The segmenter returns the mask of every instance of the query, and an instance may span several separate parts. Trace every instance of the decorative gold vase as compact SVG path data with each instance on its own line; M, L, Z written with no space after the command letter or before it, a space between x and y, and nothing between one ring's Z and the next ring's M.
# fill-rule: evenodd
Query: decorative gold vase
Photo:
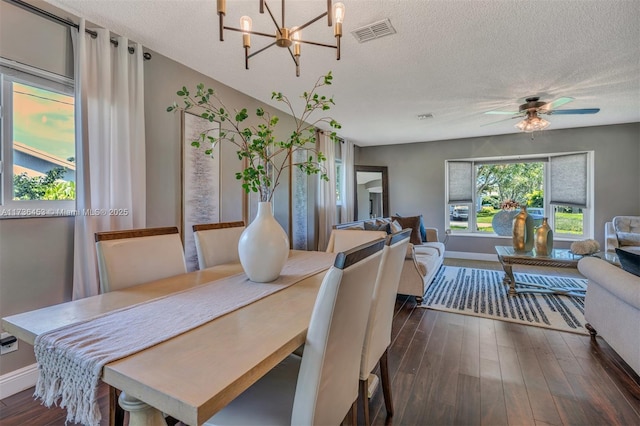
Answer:
M553 232L548 224L546 216L543 220L542 225L536 230L535 237L535 242L536 254L542 256L547 256L551 255L553 248Z
M522 206L520 212L515 217L513 221L513 231L512 233L513 247L516 252L527 252L532 250L534 246L534 229L533 218L529 216L526 210L526 206Z

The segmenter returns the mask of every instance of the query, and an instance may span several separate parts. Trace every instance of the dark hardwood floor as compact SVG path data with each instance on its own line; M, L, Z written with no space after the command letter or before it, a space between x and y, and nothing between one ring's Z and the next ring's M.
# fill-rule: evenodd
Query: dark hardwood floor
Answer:
M388 419L380 389L373 396L370 401L372 424L408 425L640 425L640 384L637 376L627 374L609 346L600 338L594 343L586 336L474 317L434 311L416 307L413 297L398 296L393 326L393 342L388 354L395 414ZM0 425L64 425L65 411L58 408L47 409L32 399L33 388L0 401ZM103 417L107 414L107 389L101 386L100 401Z

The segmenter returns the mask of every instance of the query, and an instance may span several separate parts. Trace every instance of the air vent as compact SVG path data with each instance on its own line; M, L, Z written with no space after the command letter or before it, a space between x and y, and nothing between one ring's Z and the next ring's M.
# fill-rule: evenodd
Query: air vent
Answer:
M364 26L352 31L352 33L357 40L361 43L386 36L391 35L396 33L396 31L391 24L390 20L388 18L383 20Z

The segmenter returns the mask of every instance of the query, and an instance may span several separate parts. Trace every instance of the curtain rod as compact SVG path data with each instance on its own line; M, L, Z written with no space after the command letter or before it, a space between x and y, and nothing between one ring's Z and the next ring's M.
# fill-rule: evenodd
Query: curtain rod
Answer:
M44 10L36 7L21 0L2 0L30 12L60 24L79 29L79 25ZM97 32L88 29L84 29L86 33L90 34L92 38L97 38ZM147 52L143 52L143 58L146 60L150 60L153 56ZM118 45L118 41L114 39L110 39L110 41L116 48ZM136 50L130 46L128 48L129 53L133 54Z

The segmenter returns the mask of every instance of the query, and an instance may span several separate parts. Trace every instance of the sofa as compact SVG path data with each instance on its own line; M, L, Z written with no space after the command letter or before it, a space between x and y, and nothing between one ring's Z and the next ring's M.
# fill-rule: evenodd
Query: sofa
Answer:
M399 284L398 293L416 297L416 302L420 304L429 285L444 262L445 245L439 241L437 228L424 228L424 238L416 237L415 232L421 232L413 227L411 241L408 246ZM383 229L390 233L390 224L394 220L391 218L378 218L347 223L334 226L335 230L346 230L364 232L379 231ZM403 224L412 223L412 218L404 218ZM330 237L329 245L335 244ZM416 238L420 238L419 244ZM418 220L414 223L419 225ZM402 226L403 229L409 226Z
M640 254L640 216L615 216L611 222L606 222L605 227L605 243L607 252L614 253L616 248L620 248L635 253Z
M598 333L636 373L640 374L640 299L640 277L628 272L617 266L596 257L584 257L578 263L578 271L588 279L587 289L585 299L585 319L588 323L586 327L591 333L593 339Z

